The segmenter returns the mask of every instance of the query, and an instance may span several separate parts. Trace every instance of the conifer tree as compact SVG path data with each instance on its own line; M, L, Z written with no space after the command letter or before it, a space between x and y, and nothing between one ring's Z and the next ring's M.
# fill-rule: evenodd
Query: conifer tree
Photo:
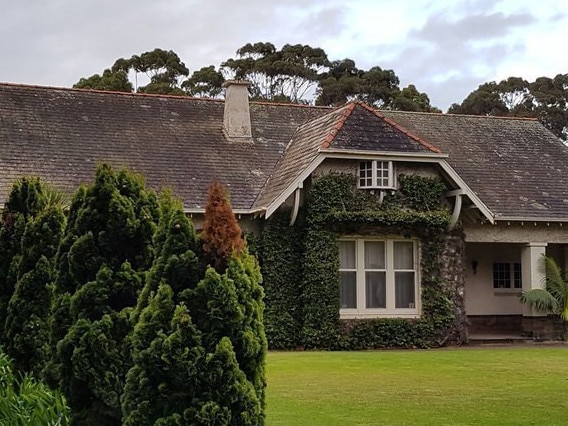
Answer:
M173 292L170 286L162 281L156 294L142 313L134 331L132 342L134 348L133 355L134 364L128 373L123 396L123 425L140 426L159 424L197 424L196 413L206 390L203 385L204 350L201 344L201 334L193 324L185 306L173 304ZM172 421L177 418L178 423Z
M249 414L241 413L244 417L251 416L251 424L264 424L265 374L265 359L267 346L263 323L263 295L260 270L256 258L248 253L242 233L228 200L226 189L219 183L214 183L210 186L208 201L206 207L206 219L201 237L204 242L205 255L209 265L204 278L192 292L188 291L183 294L181 299L186 301L195 324L203 334L203 342L207 353L215 353L219 344L224 338L229 339L231 349L244 376L254 390L255 398L260 408L258 417L253 409ZM229 351L228 346L223 344L224 351ZM222 390L217 396L223 400Z
M216 185L210 190L205 229L201 236L204 241L203 256L209 264L203 278L195 285L196 268L192 262L180 262L181 257L176 252L184 253L183 245L172 242L182 242L178 234L183 227L176 227L181 218L175 213L178 208L169 211L171 219L167 228L161 228L156 237L157 249L164 257L156 259L138 303L141 309L132 337L133 367L129 370L122 402L125 425L260 425L264 424L264 405L266 340L262 323L262 291L260 285L260 272L255 258L248 254L240 230L221 185ZM175 265L170 270L163 265Z
M239 255L243 248L245 243L242 237L242 231L237 222L228 199L228 195L224 186L219 182L215 181L210 185L207 204L205 210L205 221L201 237L204 242L203 248L205 252L207 263L214 267L218 272L222 272L226 267L228 258L234 254Z
M143 309L148 305L152 295L156 293L159 284L163 281L171 287L174 293L174 300L177 304L179 292L187 288L194 288L203 275L201 252L197 238L191 220L185 215L181 201L174 198L171 192L167 191L162 194L160 201L160 217L157 230L154 236L154 248L155 254L154 261L147 277L145 285L139 296L136 309L132 315L132 323L136 323Z
M107 165L101 165L97 170L94 183L78 190L70 209L68 223L56 260L57 274L54 290L56 297L52 309L50 346L56 349L52 362L45 370L48 378L57 382L66 396L72 411L75 425L99 424L106 425L119 425L121 417L120 401L126 373L131 363L126 337L132 331L129 315L136 305L137 295L143 284L143 278L152 261L152 239L158 214L157 200L153 192L146 190L143 179L124 169L117 173Z
M61 238L65 219L61 205L55 204L46 207L37 217L29 219L22 238L21 249L21 259L19 263L17 282L8 306L5 327L6 342L5 347L6 353L14 359L14 368L21 373L31 372L37 375L45 365L49 354L48 347L48 322L51 294L50 290L54 272L53 262L56 251Z
M22 238L28 221L38 215L44 208L47 202L43 185L39 178L24 177L15 182L2 212L2 219L0 225L0 343L5 342L5 324L9 302L13 294L19 271L22 252Z
M171 193L165 192L160 201L160 219L154 241L155 257L131 320L135 325L130 341L132 352L133 365L128 372L122 401L123 423L129 425L152 425L159 419L180 416L195 418L195 405L202 389L198 375L203 366L203 352L200 333L192 324L186 308L177 304L180 291L187 289L192 290L202 276L202 262L196 253L199 253L197 239L191 222L184 213L181 202L173 198ZM194 424L192 420L181 424Z

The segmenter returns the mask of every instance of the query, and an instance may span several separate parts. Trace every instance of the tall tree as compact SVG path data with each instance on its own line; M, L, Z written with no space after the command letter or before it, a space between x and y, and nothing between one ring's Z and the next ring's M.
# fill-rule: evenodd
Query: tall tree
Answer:
M203 67L199 70L194 72L191 76L180 85L191 96L216 98L220 97L222 90L222 85L225 80L221 71L216 70L214 66L212 65L207 67Z
M153 296L157 291L161 283L166 283L173 291L174 302L178 304L178 296L181 291L187 288L194 288L203 275L202 251L191 221L183 211L183 206L180 200L176 199L170 191L164 191L160 199L160 214L157 229L153 238L154 258L152 266L147 275L144 287L137 299L137 306L131 317L131 322L135 324L143 310L148 306Z
M203 377L205 357L204 349L201 344L201 334L193 324L185 306L175 306L173 289L162 280L157 290L143 310L135 326L131 341L133 352L133 364L127 374L126 383L122 399L123 424L135 426L153 425L176 417L184 422L172 424L197 424L196 417L202 403L206 389Z
M392 108L395 110L403 111L426 112L436 112L440 114L441 110L431 105L430 100L427 94L419 92L413 84L411 84L405 88L403 88L393 101Z
M21 269L20 265L22 257L22 242L27 224L39 215L46 208L48 201L45 187L39 178L24 177L14 183L2 213L2 219L0 225L0 343L5 340L4 327L7 315L8 305L14 291L16 283L19 278L18 274ZM28 257L25 265L33 261ZM26 273L32 268L25 266Z
M235 217L229 202L226 188L219 182L215 181L211 185L209 189L208 199L205 210L205 221L201 237L203 241L203 246L208 264L214 267L218 272L222 272L226 268L229 257L234 254L240 255L246 243L242 237L242 231Z
M184 77L189 76L189 70L174 51L157 48L152 51L145 52L139 55L134 55L130 58L120 58L116 60L111 68L103 71L102 75L96 74L86 78L81 78L73 87L80 88L111 91L132 92L134 88L138 92L145 93L185 95L185 91L180 87ZM139 85L138 78L142 72L149 81L147 85ZM135 81L134 85L129 81L128 76L133 71Z
M539 77L532 83L518 77L511 77L498 83L494 82L484 83L466 97L461 104L454 104L449 108L448 113L455 113L481 115L530 117L537 118L551 131L564 141L568 141L568 74L559 74L553 78L545 77Z
M182 210L177 203L162 203L162 221L155 239L157 252L161 253L155 261L144 290L139 297L138 308L142 307L131 338L133 364L128 373L122 403L124 425L183 424L264 425L264 370L266 343L262 321L262 294L258 264L247 252L236 220L228 202L225 187L215 183L210 189L206 212L206 223L202 237L206 262L217 267L208 267L204 277L196 284L194 279L197 269L194 263L180 260L196 242L188 228L180 225ZM174 265L170 274L166 265Z
M194 322L202 334L202 342L207 353L216 354L211 361L218 367L207 366L208 371L219 372L207 379L221 385L225 379L221 380L218 374L227 375L233 379L209 394L210 400L223 407L228 408L233 415L244 409L230 424L264 424L265 389L266 385L265 372L265 361L267 347L263 321L264 306L260 270L255 257L249 254L242 236L234 214L231 210L226 190L220 183L213 183L210 188L205 212L206 220L201 237L204 242L205 257L210 266L195 289L183 291L179 298L188 306ZM225 361L231 366L229 370L221 368ZM242 392L240 398L235 393ZM244 405L233 407L235 403Z
M180 88L181 78L189 76L189 70L181 60L177 54L171 50L167 51L156 47L153 51L143 53L140 55L134 55L128 60L122 59L118 59L112 67L113 72L121 70L126 72L133 71L136 73L136 82L138 73L144 73L150 80L149 84L145 86L138 86L137 91L143 93L178 94L184 94Z
M393 101L398 95L400 91L399 86L399 80L393 70L383 70L380 66L375 66L366 71L361 72L362 85L358 94L357 98L372 106L379 108L386 109L392 108Z
M316 85L319 72L327 66L329 61L323 49L299 44L295 45L285 44L280 51L271 43L258 42L253 44L248 43L237 50L237 59L232 58L222 63L222 67L228 75L238 79L246 79L251 81L250 91L253 98L267 100L292 102L296 103L307 102L306 96L312 88Z
M103 91L129 92L133 92L133 86L128 79L128 73L123 70L112 71L109 69L105 69L101 75L95 74L87 78L81 78L77 83L73 85L74 88L100 90Z
M48 318L51 299L51 286L54 275L54 259L56 251L62 236L65 218L61 204L49 205L36 217L28 221L21 243L22 253L18 271L18 279L8 306L5 327L6 342L5 347L7 354L13 358L15 369L20 372L33 372L37 377L47 362L49 354L48 346L49 340Z
M343 60L338 60L331 62L328 72L324 72L319 75L319 86L316 92L316 97L315 101L316 105L325 105L329 106L336 105L340 105L350 100L354 99L355 95L359 93L363 84L361 80L360 72L353 60L347 58Z
M142 178L126 170L116 173L107 165L101 165L97 170L94 183L78 191L70 209L68 223L56 260L58 274L54 290L56 297L53 306L51 329L51 345L56 348L53 362L49 367L65 394L71 407L75 424L92 424L119 425L121 417L120 398L126 374L131 362L126 337L131 331L129 314L136 305L136 297L142 287L144 275L152 260L151 242L158 214L156 195L146 189Z

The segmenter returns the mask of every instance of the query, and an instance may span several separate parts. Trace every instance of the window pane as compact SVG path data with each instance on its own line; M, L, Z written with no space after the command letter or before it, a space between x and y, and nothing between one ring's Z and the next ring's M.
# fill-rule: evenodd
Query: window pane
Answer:
M415 309L415 287L414 272L395 272L395 308L402 308L406 309L408 308Z
M356 308L356 272L348 272L340 271L340 302L341 308Z
M381 241L365 241L365 269L385 269L385 243Z
M366 308L386 308L386 276L385 272L365 272L366 292Z
M389 162L383 161L378 161L377 164L377 186L382 187L388 187L389 185Z
M414 269L414 242L393 242L394 258L394 269Z
M521 263L514 263L513 267L514 277L514 288L522 288L522 267Z
M511 288L511 269L509 263L493 263L493 288Z
M372 186L373 186L372 179L372 162L368 161L370 162L361 162L359 166L359 186L363 187Z
M355 250L355 241L339 241L340 265L340 269L355 269L356 265Z

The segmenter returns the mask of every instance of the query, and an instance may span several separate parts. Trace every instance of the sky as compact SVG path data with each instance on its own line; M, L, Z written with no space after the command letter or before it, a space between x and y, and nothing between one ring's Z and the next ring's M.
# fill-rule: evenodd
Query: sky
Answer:
M432 105L445 111L453 103L459 103L481 84L514 76L533 81L538 77L568 73L568 2L563 0L240 0L26 0L7 2L0 15L0 81L4 82L63 87L70 87L81 78L101 73L119 58L126 58L159 48L176 52L191 72L209 65L219 66L225 60L236 57L236 50L247 43L270 42L280 49L284 44L306 44L324 49L330 60L351 58L361 70L375 66L393 70L400 80L400 88L413 84L428 95Z

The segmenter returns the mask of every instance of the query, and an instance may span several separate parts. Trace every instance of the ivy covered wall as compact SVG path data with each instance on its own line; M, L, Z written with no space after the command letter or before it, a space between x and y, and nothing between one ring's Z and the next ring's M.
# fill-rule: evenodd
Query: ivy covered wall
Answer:
M260 250L266 297L265 323L270 348L288 348L355 349L393 347L432 347L466 339L466 322L463 304L463 275L464 239L460 230L447 232L450 214L443 197L448 188L439 178L414 175L400 175L398 179L399 189L388 194L379 203L379 194L357 189L355 175L330 172L313 180L301 217L293 228L288 225L289 217L277 217L267 222L262 233ZM338 238L343 235L386 236L394 235L417 238L420 242L421 314L420 319L340 319L339 268Z

